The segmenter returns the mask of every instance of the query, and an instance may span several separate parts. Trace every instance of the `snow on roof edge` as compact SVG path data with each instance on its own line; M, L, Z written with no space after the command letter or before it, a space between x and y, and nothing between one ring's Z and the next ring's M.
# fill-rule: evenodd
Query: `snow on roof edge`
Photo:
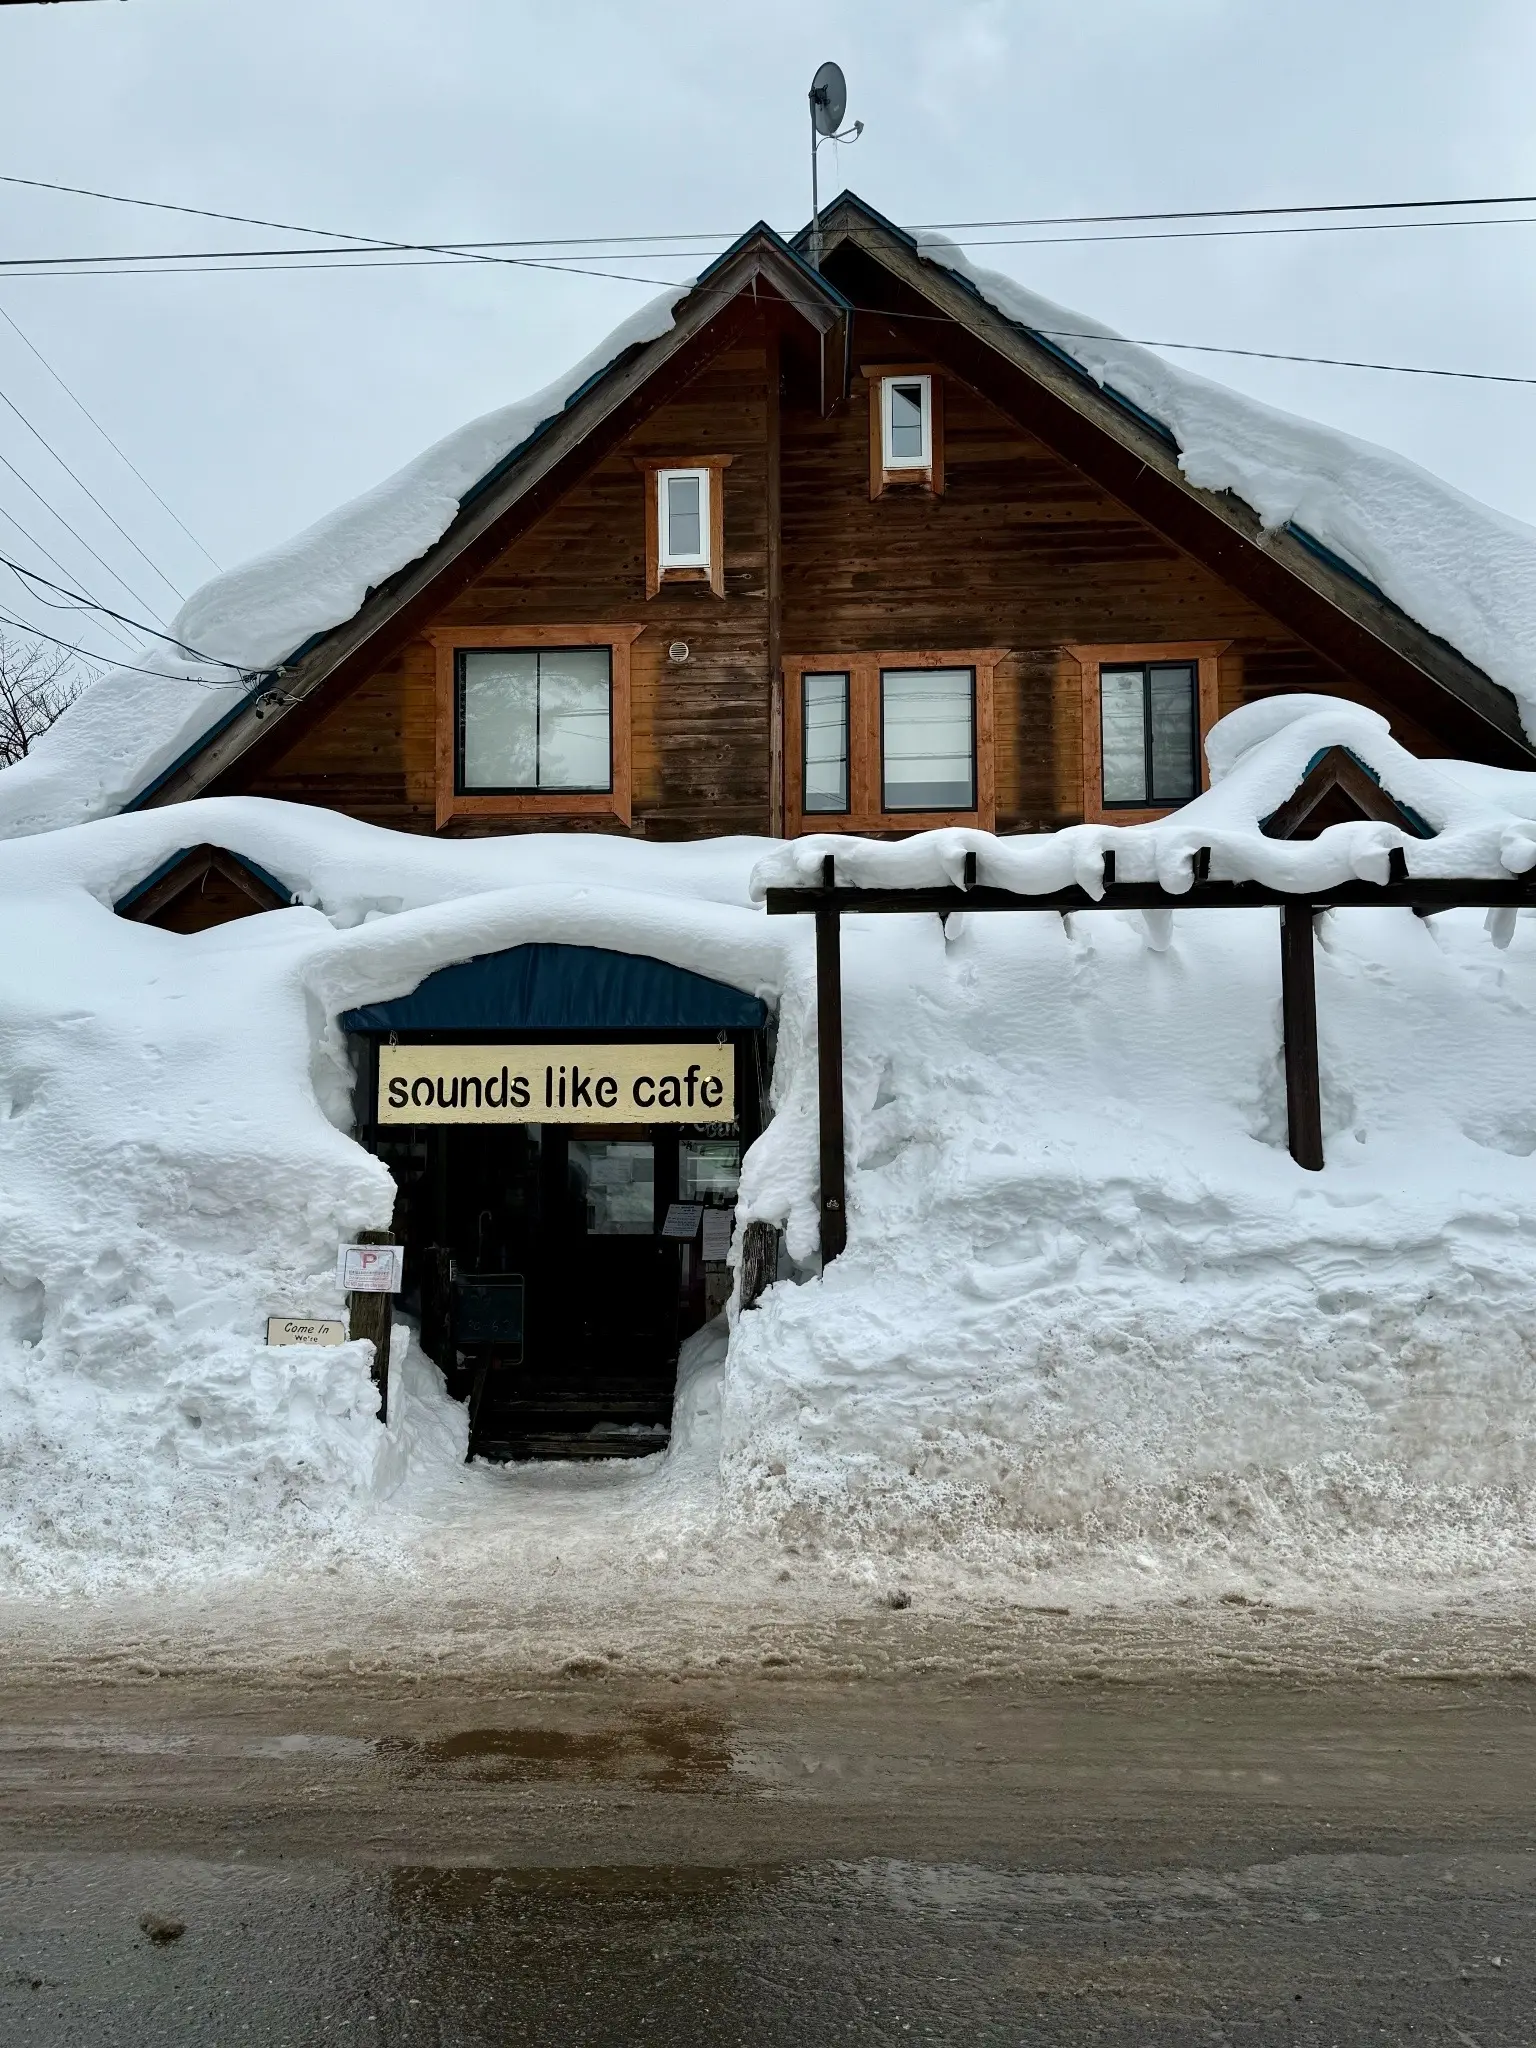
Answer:
M1197 489L1231 492L1250 506L1267 532L1289 529L1315 552L1323 552L1513 695L1526 733L1536 742L1536 528L1478 501L1402 455L1344 432L1284 411L1168 362L1148 346L1126 340L1105 324L1053 303L1004 274L977 266L948 237L924 230L911 238L919 256L967 285L996 312L1050 349L1177 448L1181 472Z
M200 586L172 620L167 633L211 659L203 664L154 648L99 678L20 762L0 770L0 840L85 821L139 802L242 708L252 685L355 616L371 592L432 548L450 528L465 501L503 469L625 354L665 334L691 280L650 299L561 377L529 396L481 416L439 440L388 478L285 541ZM244 681L231 681L229 662L247 671Z

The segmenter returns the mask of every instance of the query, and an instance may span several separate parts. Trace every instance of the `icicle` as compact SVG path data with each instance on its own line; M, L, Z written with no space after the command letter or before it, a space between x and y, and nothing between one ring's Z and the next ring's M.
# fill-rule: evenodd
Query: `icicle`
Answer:
M1140 913L1148 945L1153 951L1164 952L1170 947L1173 931L1173 910L1159 909L1144 909Z
M1495 947L1501 950L1508 948L1515 934L1517 915L1517 908L1511 904L1490 907L1485 920L1485 927Z

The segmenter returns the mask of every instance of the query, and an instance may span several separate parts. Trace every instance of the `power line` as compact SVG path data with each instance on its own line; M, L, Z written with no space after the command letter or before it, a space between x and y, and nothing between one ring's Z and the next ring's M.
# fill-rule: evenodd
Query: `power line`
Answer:
M1046 226L1105 225L1209 219L1236 219L1343 213L1426 211L1493 205L1536 204L1536 193L1351 202L1306 202L1294 204L916 223L914 231L944 231ZM570 248L634 242L727 242L735 238L735 231L684 231L623 236L545 237L482 245L440 240L432 243L408 243L171 202L166 202L1 173L0 182L147 209L338 240L366 241L376 247L429 249L440 252L455 248Z
M222 567L163 498L85 405L72 388L6 309L0 304L0 316L13 331L108 445L217 572Z
M0 400L81 490L180 602L184 600L184 595L100 500L20 409L8 394L0 389Z
M135 601L153 610L153 606L128 584L119 574L9 460L4 454L0 452L0 465L10 472L37 501L91 556Z
M136 252L81 255L0 257L0 271L25 274L77 270L87 274L175 274L179 269L230 268L249 264L253 269L286 267L260 259L299 257L297 268L372 267L366 262L340 264L333 259L371 257L381 246L408 254L428 253L448 262L496 261L509 267L570 270L573 263L526 256L486 257L483 252L527 246L503 241L467 241L453 244L343 243L312 253L290 248L266 248ZM1536 216L1505 215L1443 220L1383 220L1187 230L1121 235L1058 235L996 238L970 242L967 247L1050 247L1088 244L1433 230L1491 226L1536 225ZM692 252L669 248L603 250L600 260L633 262L677 259ZM576 274L628 276L585 269ZM163 273L138 266L168 265ZM106 266L134 266L120 271Z
M66 577L70 572L63 563L21 525L5 507L0 506L0 515L27 543L41 554ZM107 624L102 628L125 649L131 652L133 644L113 625ZM87 599L88 604L95 602Z
M1063 330L1064 337L1097 340L1110 339L1136 346L1290 362L1306 365L1355 368L1387 373L1517 385L1536 384L1536 378L1431 366L1418 366L1166 340L1155 340ZM385 258L342 264L319 260L297 264L268 264L248 266L253 271L284 270L380 269L457 266L456 258L423 257L419 258ZM568 265L543 266L570 275L612 278L617 281L683 290L689 281L639 276L625 276ZM204 272L97 271L89 275L198 275ZM947 319L945 315L903 314L908 321ZM232 274L244 274L246 266L228 266ZM855 307L855 312L878 313L880 309ZM69 275L64 272L37 275Z
M88 650L17 618L0 607L0 622L85 658L100 661L102 657L94 655ZM162 671L155 671L131 662L113 663L115 669L147 676L162 683L179 679ZM203 687L235 687L240 678L227 685L214 684Z
M61 596L78 600L86 608L100 613L145 635L159 639L191 658L210 665L231 669L244 679L250 679L256 672L249 670L241 664L206 654L157 627L147 625L83 595L78 591L54 583L37 572L27 570L6 556L0 553L0 563L31 584L39 584Z

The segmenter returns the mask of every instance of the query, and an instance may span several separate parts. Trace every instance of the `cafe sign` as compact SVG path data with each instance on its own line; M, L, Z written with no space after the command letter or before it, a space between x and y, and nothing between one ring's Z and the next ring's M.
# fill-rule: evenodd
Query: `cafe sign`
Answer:
M381 1125L714 1123L735 1121L735 1053L730 1044L639 1045L379 1045L376 1119Z

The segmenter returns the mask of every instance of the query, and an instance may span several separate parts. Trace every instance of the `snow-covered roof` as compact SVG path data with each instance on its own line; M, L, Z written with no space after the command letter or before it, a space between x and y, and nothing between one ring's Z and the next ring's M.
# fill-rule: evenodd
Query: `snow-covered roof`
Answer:
M930 232L914 238L923 258L966 280L999 313L1067 354L1096 383L1160 425L1177 445L1180 471L1193 486L1216 493L1229 491L1254 510L1267 533L1290 528L1340 558L1423 628L1446 641L1515 697L1526 732L1536 739L1536 528L1481 503L1396 452L1258 401L1166 360L1145 345L1124 340L1099 322L1044 299L1010 277L973 265L953 242Z
M109 814L132 800L188 750L243 708L249 686L239 678L270 670L355 616L370 592L426 553L448 532L466 497L632 348L665 334L690 287L686 284L649 302L555 384L460 428L383 483L282 545L202 586L175 617L170 633L209 659L196 663L167 648L151 649L94 684L23 762L0 772L0 838L42 831ZM1192 486L1241 497L1269 530L1297 528L1375 585L1411 619L1452 646L1515 697L1526 729L1536 739L1536 530L1465 495L1399 455L1255 401L1180 367L995 272L975 268L956 245L930 234L915 243L925 260L964 280L998 313L1064 352L1086 375L1160 424L1178 445L1180 470Z

